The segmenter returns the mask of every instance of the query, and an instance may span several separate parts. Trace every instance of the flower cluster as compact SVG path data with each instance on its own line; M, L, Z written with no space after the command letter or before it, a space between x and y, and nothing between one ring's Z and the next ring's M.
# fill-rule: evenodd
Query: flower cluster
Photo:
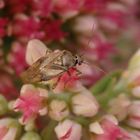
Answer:
M2 117L0 120L0 138L3 140L9 139L14 140L18 138L22 140L29 139L41 140L42 139L48 140L52 139L67 140L79 140L83 139L92 140L139 140L140 138L139 131L140 125L139 119L140 115L139 110L140 103L139 98L139 75L140 49L131 59L127 70L123 71L125 72L116 71L106 76L89 89L85 88L79 80L78 78L76 69L72 67L70 68L60 76L56 76L45 83L28 84L24 84L21 88L19 97L15 100L13 100L8 103L6 99L1 95L0 98L0 114ZM29 42L27 47L26 58L27 63L32 66L35 63L42 57L47 48L43 43L38 40L33 39ZM56 83L55 87L51 86Z
M19 75L23 71L27 68L27 65L24 58L27 42L31 39L36 38L46 42L49 47L65 49L70 50L73 52L77 51L79 53L83 54L86 59L91 62L90 69L85 72L85 76L81 77L84 84L90 86L104 74L101 70L96 70L93 63L97 63L97 65L100 65L104 70L109 71L120 64L124 64L125 60L129 57L132 51L131 51L125 52L132 42L133 44L132 50L133 50L138 46L139 38L139 26L138 21L139 19L138 0L134 0L132 3L130 0L120 0L116 1L110 0L93 0L95 1L89 0L46 0L24 0L20 1L16 0L0 0L0 47L0 52L4 53L5 59L4 64L11 68L13 71L12 75L16 74L15 76ZM114 62L111 62L112 58L112 53ZM108 63L108 67L104 66ZM119 54L120 58L117 57Z
M139 109L140 105L140 49L131 59L126 70L126 65L132 53L139 47L140 39L140 12L139 8L140 4L139 0L46 0L0 0L0 92L0 140L76 140L140 140L140 113ZM68 50L73 56L64 59L61 55L58 57L62 50ZM67 60L69 64L72 58L72 63L71 67L67 67ZM125 70L115 70L118 68L125 68ZM80 63L78 59L78 56L82 59ZM53 55L49 55L52 50ZM112 71L104 77L106 73Z

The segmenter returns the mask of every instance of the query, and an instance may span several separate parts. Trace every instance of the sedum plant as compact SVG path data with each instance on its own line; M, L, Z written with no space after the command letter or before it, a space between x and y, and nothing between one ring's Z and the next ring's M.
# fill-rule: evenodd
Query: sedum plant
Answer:
M139 71L140 59L140 52L139 49L131 59L128 65L128 68L124 71L119 70L108 74L90 88L83 86L81 82L78 78L77 71L72 67L62 74L60 79L59 76L57 76L46 82L48 83L35 83L23 84L21 88L19 97L15 100L7 101L1 94L0 99L0 116L1 114L0 123L0 136L1 140L62 140L139 140L140 138L139 131L140 125L139 119L140 115L139 110L140 103L139 99L140 97L139 93L140 89L139 77L140 75ZM31 65L37 61L44 54L44 50L46 50L46 46L41 43L37 43L32 40L32 43L28 43L26 54L26 61ZM57 81L57 85L53 88L52 87ZM77 69L80 70L79 66Z

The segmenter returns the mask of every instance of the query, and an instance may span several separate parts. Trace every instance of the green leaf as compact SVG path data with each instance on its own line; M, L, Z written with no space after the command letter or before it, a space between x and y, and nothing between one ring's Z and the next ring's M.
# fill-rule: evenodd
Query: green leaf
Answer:
M97 97L96 95L96 98L100 104L100 106L103 108L107 108L105 107L109 104L107 103L118 94L118 92L114 92L114 87L116 84L117 80L113 78L108 85L108 86L104 92L103 93L98 95Z
M95 96L102 93L102 92L106 92L105 91L108 87L112 81L112 79L118 79L121 75L121 71L119 70L114 72L113 72L107 75L100 80L93 86L92 86L90 90L93 94Z

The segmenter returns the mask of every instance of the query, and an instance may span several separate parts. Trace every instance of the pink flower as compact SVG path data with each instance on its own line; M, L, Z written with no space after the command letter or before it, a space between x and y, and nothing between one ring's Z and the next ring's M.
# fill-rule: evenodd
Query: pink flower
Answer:
M101 12L101 14L99 18L99 22L100 22L102 27L104 27L104 31L105 29L108 33L108 30L113 31L118 31L116 30L120 31L120 29L125 28L127 24L127 20L126 20L127 18L125 17L130 16L129 11L123 4L114 2L111 2L107 4L105 9Z
M93 136L93 140L118 140L119 139L127 137L126 136L119 127L119 126L114 123L112 123L114 122L107 119L103 119L101 123L101 126L104 132L103 134L96 135L94 138Z
M37 0L33 2L35 3L32 4L33 8L32 7L33 13L34 14L38 16L45 17L50 15L53 9L53 2L49 0L40 0L42 1Z
M139 140L140 138L140 131L138 130L131 130L127 132L130 134L130 139L124 139L127 140Z
M5 7L5 3L4 0L0 0L0 9L3 9Z
M14 109L17 111L21 111L23 114L22 119L21 117L21 122L23 123L27 123L28 121L36 118L38 114L44 113L40 111L44 111L43 108L44 107L43 104L43 99L44 99L42 95L43 93L45 97L45 95L47 91L42 89L38 89L36 88L32 85L24 85L21 90L21 94L19 98L16 101L14 105Z
M32 17L28 17L24 15L19 15L14 21L14 22L12 26L13 36L14 34L17 38L21 38L22 40L22 38L26 41L30 40L28 39L37 38L43 38L45 34L44 35L43 31L40 30L41 26L39 19Z
M78 81L79 77L78 79L78 74L76 69L74 68L70 68L69 70L59 77L57 79L56 88L55 86L54 92L58 92L58 93L67 89L69 90L76 89L76 87L77 87L79 82Z
M62 24L61 20L56 20L52 21L48 19L49 20L46 20L42 21L41 26L42 26L44 31L45 31L47 41L48 40L59 40L63 38L67 35L62 29L62 27L61 29Z
M18 92L14 84L13 79L13 78L8 72L0 70L0 80L1 78L0 83L0 92L6 99L11 100L9 99L14 99L18 96ZM8 71L8 68L7 69Z
M12 44L12 48L10 53L8 57L8 60L11 67L15 70L16 74L18 74L18 75L27 67L27 63L25 61L25 47L21 44L19 42L15 42Z
M8 22L9 21L5 18L0 18L0 38L4 37L6 34L6 29L5 28Z
M120 11L106 11L103 16L102 18L106 18L105 19L110 21L112 24L116 24L117 27L121 28L125 27L125 23L124 18L126 16L125 13L124 13Z
M107 0L84 0L84 2L83 7L84 11L89 11L87 12L92 11L96 12L105 11L103 9L105 8Z
M29 10L29 6L30 8L33 0L20 0L22 1L16 0L12 0L8 1L10 0L5 0L5 7L7 7L7 11L8 15L13 15L19 13L26 12L24 11Z
M59 12L61 14L68 13L66 12L78 10L83 2L79 0L60 0L62 1L58 0L55 0L54 3L54 11Z

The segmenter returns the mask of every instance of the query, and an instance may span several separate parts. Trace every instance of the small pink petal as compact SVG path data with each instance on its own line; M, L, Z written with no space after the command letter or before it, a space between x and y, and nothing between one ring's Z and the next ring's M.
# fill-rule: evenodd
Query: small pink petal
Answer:
M8 128L4 127L0 127L0 140L4 139L3 138L6 134L8 130Z
M72 131L72 127L70 127L64 136L60 137L60 140L67 140L70 136Z

